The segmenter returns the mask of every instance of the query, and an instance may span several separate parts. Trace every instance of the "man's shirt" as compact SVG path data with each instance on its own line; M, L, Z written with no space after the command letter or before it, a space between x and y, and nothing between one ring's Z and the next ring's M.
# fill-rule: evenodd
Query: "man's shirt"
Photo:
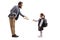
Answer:
M19 14L22 16L23 18L24 16L25 15L21 14L20 9L18 6L14 6L10 11L10 14L14 14L16 18Z

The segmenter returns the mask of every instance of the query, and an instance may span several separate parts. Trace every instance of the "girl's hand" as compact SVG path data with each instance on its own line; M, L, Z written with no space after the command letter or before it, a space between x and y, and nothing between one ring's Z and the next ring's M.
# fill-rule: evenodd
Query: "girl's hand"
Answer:
M38 21L33 19L33 21L37 22Z

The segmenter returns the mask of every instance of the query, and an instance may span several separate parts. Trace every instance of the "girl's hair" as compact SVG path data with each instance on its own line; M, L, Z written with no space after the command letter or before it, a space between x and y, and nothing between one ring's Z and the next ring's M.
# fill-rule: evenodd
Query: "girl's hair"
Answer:
M41 17L44 16L45 18L45 16L42 12L40 15Z

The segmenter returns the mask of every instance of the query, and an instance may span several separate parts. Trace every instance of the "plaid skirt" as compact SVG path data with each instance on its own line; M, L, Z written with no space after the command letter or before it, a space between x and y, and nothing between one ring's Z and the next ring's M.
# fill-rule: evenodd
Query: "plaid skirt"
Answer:
M42 31L43 29L43 27L38 26L38 31Z

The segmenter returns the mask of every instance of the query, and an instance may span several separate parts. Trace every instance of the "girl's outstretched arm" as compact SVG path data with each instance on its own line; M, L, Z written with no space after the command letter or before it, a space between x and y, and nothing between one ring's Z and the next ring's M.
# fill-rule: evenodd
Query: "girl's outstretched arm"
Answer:
M38 20L34 20L33 18L33 21L38 22Z

